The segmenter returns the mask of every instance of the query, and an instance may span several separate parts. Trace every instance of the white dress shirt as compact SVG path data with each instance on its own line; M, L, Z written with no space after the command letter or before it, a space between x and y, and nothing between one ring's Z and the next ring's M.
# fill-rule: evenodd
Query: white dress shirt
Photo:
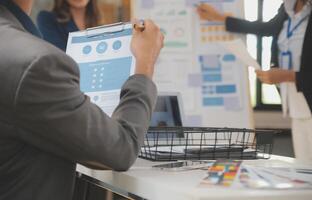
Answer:
M296 1L294 0L284 0L284 5L287 13L290 18L284 22L283 28L280 34L278 39L279 55L279 61L280 67L298 72L300 70L301 62L301 58L304 39L311 11L311 6L307 4L299 13L294 14L294 9ZM311 112L308 105L306 100L302 92L298 92L295 83L281 83L281 89L282 103L284 116L288 114L291 118L300 119L306 119L311 118Z

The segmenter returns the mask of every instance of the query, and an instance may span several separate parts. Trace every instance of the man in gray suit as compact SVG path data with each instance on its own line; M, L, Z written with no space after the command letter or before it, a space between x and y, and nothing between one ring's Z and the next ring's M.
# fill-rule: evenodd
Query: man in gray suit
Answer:
M0 0L0 142L0 199L19 200L68 200L72 198L75 176L76 163L97 169L127 170L136 159L146 133L156 99L156 88L151 79L153 74L155 62L163 45L163 37L158 27L148 20L145 23L146 29L142 32L134 32L131 47L136 60L136 74L128 79L122 89L120 96L121 100L111 119L95 105L79 89L79 70L76 63L61 51L40 39L40 35L28 15L32 6L33 0Z

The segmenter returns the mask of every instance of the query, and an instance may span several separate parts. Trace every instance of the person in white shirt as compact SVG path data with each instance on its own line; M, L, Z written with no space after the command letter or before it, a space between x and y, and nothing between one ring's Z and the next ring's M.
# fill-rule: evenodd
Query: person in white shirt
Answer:
M292 121L292 132L295 154L296 158L303 160L312 160L312 117L311 113L312 103L312 80L310 77L312 74L312 58L311 54L312 48L312 18L311 14L312 4L312 0L283 0L284 2L276 16L268 22L252 22L228 16L218 11L208 4L203 4L198 7L198 13L202 19L224 22L228 31L243 33L250 33L262 36L273 36L272 49L272 62L273 68L267 71L256 70L257 77L264 83L271 84L280 84L282 101L283 113L291 117Z

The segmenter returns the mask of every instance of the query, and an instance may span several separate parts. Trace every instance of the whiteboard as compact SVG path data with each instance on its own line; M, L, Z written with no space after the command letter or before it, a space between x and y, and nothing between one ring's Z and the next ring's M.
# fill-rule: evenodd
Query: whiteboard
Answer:
M183 103L185 126L222 127L249 128L254 128L253 113L250 98L248 75L248 68L237 59L233 54L222 47L221 42L232 41L242 36L226 32L224 24L202 21L198 17L195 10L195 5L201 2L206 2L211 4L216 8L231 15L239 17L243 17L243 0L132 0L132 18L145 19L152 19L161 29L165 36L165 46L157 62L154 76L154 80L160 92L177 92L181 93Z

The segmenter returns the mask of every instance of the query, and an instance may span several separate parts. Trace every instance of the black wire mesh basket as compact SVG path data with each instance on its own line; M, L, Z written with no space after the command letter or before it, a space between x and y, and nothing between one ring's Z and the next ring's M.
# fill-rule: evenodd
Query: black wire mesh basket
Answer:
M246 129L224 128L207 128L185 127L151 127L145 137L144 144L141 149L139 157L154 161L165 161L188 160L205 160L228 159L269 159L273 148L273 135L278 132L274 130L256 130Z

